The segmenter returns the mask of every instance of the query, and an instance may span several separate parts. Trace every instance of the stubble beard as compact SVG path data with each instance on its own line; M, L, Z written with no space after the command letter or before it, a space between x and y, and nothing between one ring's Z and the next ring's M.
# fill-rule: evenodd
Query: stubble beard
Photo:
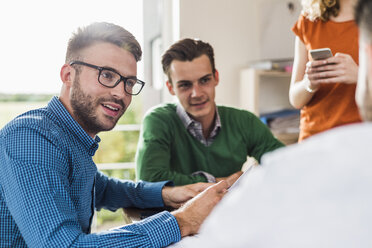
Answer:
M96 134L103 131L108 131L114 128L117 122L121 118L122 114L116 118L108 116L104 117L111 120L112 125L106 125L100 121L97 115L96 111L99 106L101 102L109 100L116 103L121 105L125 111L126 107L125 107L123 102L115 99L107 99L102 97L100 98L95 98L89 95L84 93L81 87L79 77L76 77L74 81L73 86L71 92L71 98L70 102L72 107L73 113L78 122L82 124L84 128L88 133L92 133Z

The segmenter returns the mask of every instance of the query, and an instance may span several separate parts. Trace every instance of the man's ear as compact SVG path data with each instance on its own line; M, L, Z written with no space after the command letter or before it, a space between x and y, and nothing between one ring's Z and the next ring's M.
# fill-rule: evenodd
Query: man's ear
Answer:
M215 82L216 80L216 85L218 85L219 81L219 73L217 69L216 69L214 74Z
M167 81L166 80L166 85L171 95L175 95L174 89L173 88L173 84L171 82Z
M372 43L367 43L369 44L365 44L366 59L367 67L367 71L368 69L367 76L368 74L366 81L367 79L367 90L370 91L366 94L369 94L370 98L370 101L372 101L372 47ZM372 102L371 103L370 102L372 108Z
M72 83L73 83L73 79L75 75L75 71L70 65L66 64L64 64L61 69L60 72L60 77L61 79L64 84L64 86L71 87Z

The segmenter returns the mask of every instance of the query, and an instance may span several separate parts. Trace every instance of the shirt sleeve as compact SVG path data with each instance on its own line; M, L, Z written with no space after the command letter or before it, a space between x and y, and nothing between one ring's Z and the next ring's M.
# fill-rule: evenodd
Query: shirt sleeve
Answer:
M72 245L72 247L165 247L172 243L178 242L181 238L181 236L178 224L174 216L166 211L156 214L134 224L128 225L105 232L86 235L82 234L78 236L78 237Z
M177 168L177 165L171 165L171 154L172 146L171 141L174 140L171 133L175 130L170 130L170 126L165 122L161 116L152 113L145 117L142 126L137 151L136 156L137 178L142 180L156 182L170 179L177 185L183 185L201 182L207 182L206 176L200 175L188 175L176 171L172 168Z
M211 174L207 172L203 171L198 171L194 172L190 175L197 176L195 175L200 175L204 176L207 180L208 183L216 183L216 178Z
M89 234L84 233L79 222L79 215L69 195L69 183L67 175L69 171L67 166L68 160L49 132L30 127L22 127L7 133L1 137L0 152L0 162L2 170L0 174L1 197L0 210L2 221L0 227L6 227L9 233L13 232L18 229L21 234L19 238L24 240L28 247L152 247L162 247L181 240L180 231L175 217L168 212L163 212L137 223L101 233ZM145 192L151 192L146 190L151 185L139 183ZM3 216L11 217L11 221L4 224ZM160 182L156 187L155 192L159 192L162 186ZM8 234L1 230L1 239ZM160 204L161 198L155 203ZM143 196L144 201L148 198ZM125 183L121 188L125 188Z
M300 15L297 21L294 25L291 30L293 31L295 35L299 37L302 42L305 43L304 38L304 33L305 17L302 15Z
M169 181L165 181L153 183L142 181L135 182L127 180L122 180L108 177L98 170L96 177L95 189L96 195L96 206L97 210L104 208L113 211L117 210L119 208L133 207L142 208L150 208L163 207L164 205L162 197L162 190L164 186L173 186L173 182Z

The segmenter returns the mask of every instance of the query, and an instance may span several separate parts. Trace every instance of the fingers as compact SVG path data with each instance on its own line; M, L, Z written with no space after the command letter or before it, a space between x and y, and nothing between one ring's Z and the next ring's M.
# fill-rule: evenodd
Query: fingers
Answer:
M227 188L229 187L227 182L225 181L221 181L221 182L213 184L212 184L201 193L196 193L197 196L193 198L213 197L213 195L217 195L226 193L227 192Z
M184 196L185 199L187 200L192 198L196 196L199 192L198 190L193 188L193 185L186 185L184 186L179 186L179 189L183 192Z
M244 173L241 171L239 171L229 176L226 180L229 186L230 188L231 186L231 185L235 183L235 181Z
M306 68L306 76L310 83L311 88L317 87L321 83L338 83L346 81L345 75L347 74L347 65L344 61L346 55L342 54L337 57L333 57L326 60L309 62ZM321 62L321 66L320 64L315 62Z
M179 225L182 237L193 234L197 233L201 225L205 219L209 214L215 206L222 198L227 191L228 185L226 181L221 181L221 182L214 184L201 193L197 196L185 204L179 209L171 213L175 216L175 217Z
M332 71L344 68L346 66L338 61L332 60L335 62L329 62L316 66L312 66L310 65L306 67L306 71L305 72L309 75L310 75L314 73L322 72L327 71Z
M204 191L209 188L210 188L218 194L225 193L224 189L227 188L227 182L223 181L221 184L205 183L197 183L189 185L184 186L170 187L167 186L163 188L162 193L164 203L166 206L170 206L174 208L180 208L184 203L198 195L199 193Z
M352 57L348 54L340 53L336 53L336 55L332 57L325 60L327 63L325 64L333 64L340 65L345 67L349 67L348 66L355 63Z
M229 187L229 185L227 181L226 180L222 180L224 181L221 181L209 187L207 190L213 190L217 192L218 193L225 193Z
M201 192L203 191L210 186L214 184L212 183L194 183L196 184L192 184L188 185L189 188L196 192Z
M334 57L339 58L350 58L352 57L348 54L342 53L337 52L339 53L336 53Z
M312 81L323 79L335 77L337 77L341 75L345 74L344 70L336 70L334 71L326 71L320 72L309 74L308 75L308 79Z
M233 174L236 175L241 176L243 173L243 171L239 171Z
M178 208L182 207L183 203L172 203L170 207L172 207L174 209L178 209Z
M216 181L217 183L223 180L226 180L226 177L218 177L220 178L216 178Z
M310 61L306 63L306 70L311 70L320 66L324 66L324 65L328 64L327 60L319 60L315 61Z
M196 183L192 184L183 186L178 186L184 193L187 197L191 198L195 197L195 196L209 187L213 185L213 183Z
M340 53L336 53L335 56L322 60L316 60L310 61L306 64L306 68L311 70L311 71L315 69L315 68L322 67L328 64L336 64L345 63L345 61L353 60L351 56L348 54Z

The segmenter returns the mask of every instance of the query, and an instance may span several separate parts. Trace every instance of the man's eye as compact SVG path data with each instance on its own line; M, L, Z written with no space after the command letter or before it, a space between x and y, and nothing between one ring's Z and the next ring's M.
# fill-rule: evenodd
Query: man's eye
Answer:
M129 86L131 88L135 86L136 82L136 80L132 79L127 79L126 83L128 88Z
M200 81L200 83L205 84L207 83L212 79L209 77L205 78L202 78Z
M182 84L178 84L178 88L183 89L187 89L191 87L191 83L180 83Z
M103 70L101 74L101 78L102 77L107 80L112 80L115 76L115 74L113 72L105 70Z

